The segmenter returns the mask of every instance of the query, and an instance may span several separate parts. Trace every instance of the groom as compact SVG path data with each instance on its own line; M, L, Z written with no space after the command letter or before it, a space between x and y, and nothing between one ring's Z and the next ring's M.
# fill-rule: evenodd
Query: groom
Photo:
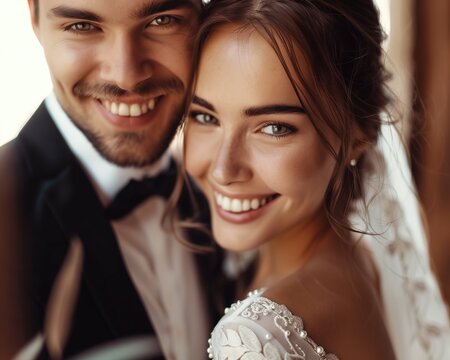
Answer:
M73 240L79 238L83 254L82 271L67 340L64 347L64 357L116 340L141 335L152 335L160 349L159 358L194 359L204 358L209 329L207 295L212 271L209 257L194 255L181 246L173 234L161 226L167 196L173 188L175 176L172 159L167 149L180 122L190 69L191 46L198 24L201 2L196 0L28 0L34 31L44 50L55 90L44 101L17 137L3 149L15 158L18 172L17 179L23 214L24 245L26 273L29 277L26 299L29 303L29 334L48 332L48 302ZM124 190L144 178L156 179L149 192L156 196L134 199L142 190ZM177 210L190 211L185 206Z

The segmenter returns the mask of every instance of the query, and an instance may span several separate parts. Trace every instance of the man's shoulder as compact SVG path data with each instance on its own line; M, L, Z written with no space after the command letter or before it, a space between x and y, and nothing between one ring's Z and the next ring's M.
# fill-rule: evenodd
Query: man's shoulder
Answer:
M3 166L11 161L14 153L16 151L17 145L17 139L14 139L10 141L1 146L0 147L0 165L3 169Z
M20 176L19 173L23 173L26 168L22 154L21 148L19 142L17 138L16 138L1 146L0 147L0 174L2 174L2 177L7 177L13 181L17 180L16 177ZM4 184L3 180L1 183Z
M50 116L47 111L44 103L42 103L36 110L24 125L15 138L14 138L0 147L0 166L2 171L5 166L13 166L17 167L19 164L22 168L27 161L27 154L32 153L36 151L35 140L40 138L41 134L47 131L45 124L41 124L40 119L46 118L50 119Z

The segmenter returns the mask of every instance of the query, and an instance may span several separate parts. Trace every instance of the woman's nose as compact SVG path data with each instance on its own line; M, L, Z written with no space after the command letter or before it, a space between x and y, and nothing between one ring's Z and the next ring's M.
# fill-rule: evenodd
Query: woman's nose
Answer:
M247 156L245 152L245 146L238 141L224 140L218 150L216 156L212 169L212 177L219 185L229 185L235 183L244 182L250 180L252 172L246 161Z

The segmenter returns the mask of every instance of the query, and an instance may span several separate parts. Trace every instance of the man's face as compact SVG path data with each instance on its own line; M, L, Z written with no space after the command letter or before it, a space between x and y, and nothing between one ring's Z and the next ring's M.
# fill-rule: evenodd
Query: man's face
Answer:
M56 95L62 106L72 120L84 133L106 159L123 166L142 166L153 162L159 158L166 149L174 135L181 116L190 67L192 41L198 25L198 16L201 1L188 0L39 0L39 17L33 16L33 23L36 34L44 49Z

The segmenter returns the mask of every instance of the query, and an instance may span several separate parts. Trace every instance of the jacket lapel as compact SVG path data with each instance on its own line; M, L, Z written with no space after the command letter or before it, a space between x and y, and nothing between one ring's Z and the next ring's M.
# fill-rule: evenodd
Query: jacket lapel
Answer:
M50 117L43 103L18 137L29 169L37 184L42 202L48 207L63 231L67 242L73 236L79 236L83 244L84 252L83 281L91 294L99 311L108 325L113 336L120 337L151 332L151 327L144 308L128 274L113 231L95 191L77 160L71 152Z

